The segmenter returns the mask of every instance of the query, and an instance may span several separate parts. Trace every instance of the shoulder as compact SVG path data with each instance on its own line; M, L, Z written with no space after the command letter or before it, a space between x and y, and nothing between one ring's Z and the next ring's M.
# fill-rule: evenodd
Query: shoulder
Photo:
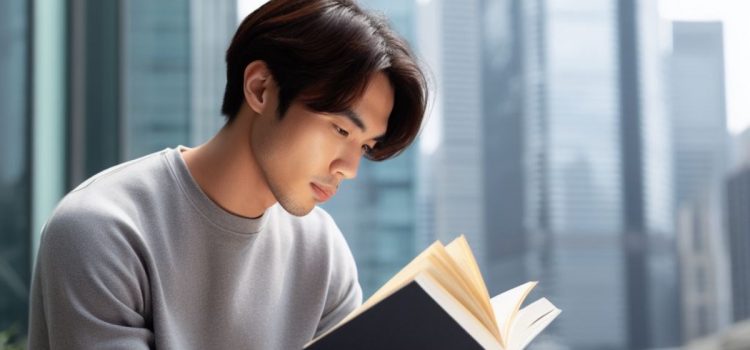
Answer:
M147 186L152 183L164 180L166 175L170 175L166 160L167 153L175 150L165 149L165 150L149 154L142 157L113 166L100 172L84 181L69 193L69 195L76 194L86 195L99 194L105 194L120 190L132 190L140 186Z
M161 151L153 154L109 168L89 178L65 196L58 204L44 226L40 246L40 256L47 250L52 250L58 255L65 251L75 252L85 249L91 252L98 251L111 251L119 249L130 249L139 243L137 224L139 212L143 210L142 204L158 186L149 184L151 178L156 178L164 174L158 174L157 166L162 163Z
M144 210L143 205L154 197L169 190L169 186L165 186L171 177L165 156L169 149L141 157L106 169L84 181L64 197L58 204L47 224L51 228L96 229L108 224L119 224L136 218L138 212Z
M117 257L121 258L138 256L140 250L146 248L132 219L116 206L99 201L89 202L85 196L68 195L58 206L43 228L39 249L39 262L50 264L60 264L67 267L75 265L86 266L94 266L104 261Z

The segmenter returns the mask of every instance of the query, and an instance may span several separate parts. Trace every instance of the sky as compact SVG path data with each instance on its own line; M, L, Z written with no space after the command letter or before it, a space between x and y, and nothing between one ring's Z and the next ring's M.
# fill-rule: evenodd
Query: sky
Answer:
M727 129L735 135L750 126L750 0L659 0L659 14L666 20L689 20L702 21L709 20L713 21L718 20L723 22L725 38L724 42L726 86L727 120ZM242 18L265 2L265 0L238 0L238 18Z

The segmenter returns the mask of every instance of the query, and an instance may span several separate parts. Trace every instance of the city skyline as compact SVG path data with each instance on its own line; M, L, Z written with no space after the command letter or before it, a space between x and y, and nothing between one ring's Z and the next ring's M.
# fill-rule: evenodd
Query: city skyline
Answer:
M731 1L719 0L709 11L705 1L543 0L358 0L363 7L380 12L407 41L425 65L431 93L425 126L416 142L400 156L382 163L362 160L356 180L344 182L338 195L323 205L343 233L356 261L365 299L431 242L465 234L473 249L491 295L528 280L540 280L539 292L564 310L563 315L530 348L535 349L668 349L730 327L731 278L750 286L747 252L745 209L750 201L750 128L730 142L731 135L750 125L750 103L737 100L737 91L750 91L748 64L735 61L744 55L737 32L750 26L736 21L750 10ZM13 14L0 28L11 54L0 57L0 70L9 77L0 87L2 139L0 230L8 243L0 249L0 307L14 315L0 317L0 323L23 317L26 289L40 228L62 195L93 174L112 165L175 145L197 146L213 135L225 120L219 112L226 71L224 52L239 21L266 0L173 0L165 3L72 0L70 9L27 8L18 0L5 7ZM734 275L726 277L731 253L725 245L734 234ZM721 215L734 215L735 231L724 234ZM726 184L728 171L735 172L734 184Z

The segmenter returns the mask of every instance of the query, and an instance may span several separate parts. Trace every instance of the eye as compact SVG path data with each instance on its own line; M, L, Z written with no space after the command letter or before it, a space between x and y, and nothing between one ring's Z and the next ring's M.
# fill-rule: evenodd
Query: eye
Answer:
M333 127L337 133L344 137L347 137L349 134L349 132L342 128L337 125L333 124Z

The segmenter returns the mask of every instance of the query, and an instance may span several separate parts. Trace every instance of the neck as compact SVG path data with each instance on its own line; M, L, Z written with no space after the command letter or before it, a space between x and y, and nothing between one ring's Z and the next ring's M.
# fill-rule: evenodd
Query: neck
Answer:
M208 142L195 148L184 151L182 155L191 174L203 191L218 205L230 213L244 217L255 218L262 216L266 209L273 205L276 201L270 190L250 148L251 121L252 117L241 112L232 122L227 124Z

